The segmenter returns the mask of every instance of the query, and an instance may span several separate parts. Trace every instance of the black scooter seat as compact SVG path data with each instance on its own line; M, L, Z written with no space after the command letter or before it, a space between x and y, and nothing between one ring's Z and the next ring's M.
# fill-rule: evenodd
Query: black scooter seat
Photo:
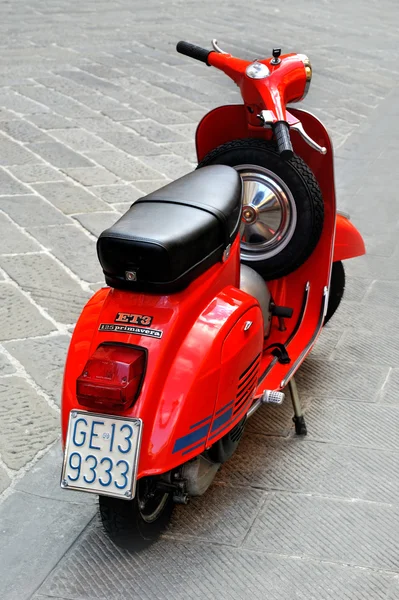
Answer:
M136 201L126 213L112 226L100 235L97 245L98 256L108 285L117 288L163 293L170 293L186 287L198 276L222 259L224 251L237 235L240 223L241 209L241 177L232 167L213 165L195 171Z

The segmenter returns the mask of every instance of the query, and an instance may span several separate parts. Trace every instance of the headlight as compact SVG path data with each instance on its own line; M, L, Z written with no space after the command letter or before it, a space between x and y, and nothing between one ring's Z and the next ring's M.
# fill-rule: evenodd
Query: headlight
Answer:
M298 58L303 62L305 70L306 76L306 80L304 92L302 97L301 100L303 100L306 96L308 92L312 78L312 69L311 64L309 59L306 55L302 54L298 54Z

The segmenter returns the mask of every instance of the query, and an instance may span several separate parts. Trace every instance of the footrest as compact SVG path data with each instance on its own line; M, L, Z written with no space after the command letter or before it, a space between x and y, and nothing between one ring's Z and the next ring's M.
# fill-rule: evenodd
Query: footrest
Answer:
M269 390L265 390L262 397L262 403L267 404L265 403L272 404L282 404L285 398L285 394L282 392Z

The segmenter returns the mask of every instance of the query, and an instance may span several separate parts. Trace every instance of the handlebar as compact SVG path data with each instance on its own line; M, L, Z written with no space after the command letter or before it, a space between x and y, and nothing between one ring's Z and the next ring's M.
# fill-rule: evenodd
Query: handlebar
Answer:
M210 66L208 60L209 54L214 50L208 50L185 41L178 41L176 48L177 52L197 60L203 62L209 66Z
M281 157L285 160L290 160L293 156L293 149L290 137L289 126L285 121L279 121L272 125L273 131L276 139L277 147Z
M284 160L290 160L294 154L290 136L290 128L297 131L312 148L323 154L328 150L318 144L307 135L300 122L295 119L288 124L286 104L304 97L310 82L311 75L309 59L305 55L289 54L266 61L257 61L251 62L236 58L220 49L215 39L212 43L214 50L209 50L184 41L179 41L176 47L177 51L182 54L219 69L231 78L239 87L245 104L253 117L248 117L250 125L256 125L255 116L260 117L264 127L272 127L279 153ZM259 71L248 71L249 67L260 62L267 66L266 73L259 76ZM267 109L262 111L263 106Z

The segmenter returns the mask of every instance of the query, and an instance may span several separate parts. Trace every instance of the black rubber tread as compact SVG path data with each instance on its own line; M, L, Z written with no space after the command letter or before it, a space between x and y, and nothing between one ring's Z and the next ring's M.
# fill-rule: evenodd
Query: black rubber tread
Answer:
M324 220L324 204L320 188L314 175L307 165L299 156L295 155L289 160L283 160L279 155L275 142L252 138L229 141L209 152L198 165L199 168L213 164L225 164L231 166L235 166L239 164L252 164L265 167L276 173L289 186L297 206L297 226L291 241L278 255L263 261L242 261L262 275L266 281L287 275L301 266L313 252L321 236ZM237 158L244 152L248 155L252 152L254 157ZM269 166L268 162L274 163Z
M344 267L342 261L338 261L333 263L332 268L330 284L330 288L328 305L326 314L323 325L327 323L335 313L339 306L344 294L346 280Z
M156 541L169 523L174 506L172 495L170 493L168 499L159 517L154 522L148 523L144 521L141 515L136 498L130 501L104 496L99 496L99 510L101 519L105 532L116 545L124 549L132 551L139 551L147 547Z

